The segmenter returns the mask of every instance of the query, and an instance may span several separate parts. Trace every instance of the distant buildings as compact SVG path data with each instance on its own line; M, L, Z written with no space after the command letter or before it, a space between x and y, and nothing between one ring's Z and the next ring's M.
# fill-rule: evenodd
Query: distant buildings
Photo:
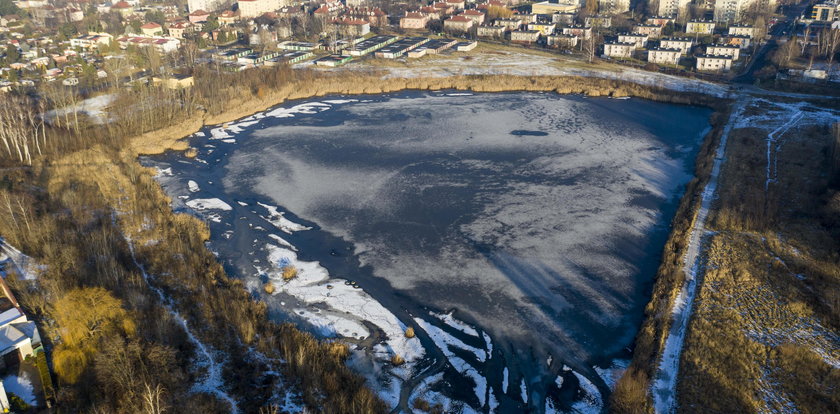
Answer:
M636 48L643 48L646 46L648 39L647 35L632 33L624 33L618 35L618 43L630 43L634 44Z
M609 57L618 58L631 58L636 47L636 44L631 42L606 42L604 45L604 54Z
M714 20L718 22L737 22L741 20L750 7L755 7L759 9L773 11L776 6L776 0L715 0L714 5Z
M693 40L689 38L665 38L660 40L659 47L669 49L679 49L683 55L688 54L691 50L693 46Z
M450 18L444 21L444 30L451 32L459 32L464 33L469 31L472 27L474 25L474 21L464 16L459 15Z
M550 15L556 13L575 13L580 9L581 2L573 0L558 0L558 2L553 2L545 1L532 4L532 13L537 14L545 14Z
M511 41L518 43L527 43L525 44L535 43L539 40L540 32L536 30L516 30L511 32Z
M425 28L429 21L429 16L418 13L406 13L406 15L400 19L400 27L404 29L411 30L419 30Z
M188 10L191 12L202 10L208 12L212 12L220 9L224 7L225 1L223 0L188 0Z
M659 0L658 15L661 16L683 16L687 11L687 7L691 0Z
M656 47L650 49L648 52L648 62L659 64L677 65L682 53L681 49L673 48L666 48Z
M701 55L696 56L696 69L699 71L715 71L724 72L730 70L733 60L731 56Z
M686 25L686 34L713 34L716 26L715 22L702 20L690 20Z
M730 56L734 60L739 59L740 55L740 47L735 45L714 44L706 46L706 55L723 56Z
M599 4L598 12L606 14L618 14L623 13L629 11L630 7L630 0L598 0L598 6Z

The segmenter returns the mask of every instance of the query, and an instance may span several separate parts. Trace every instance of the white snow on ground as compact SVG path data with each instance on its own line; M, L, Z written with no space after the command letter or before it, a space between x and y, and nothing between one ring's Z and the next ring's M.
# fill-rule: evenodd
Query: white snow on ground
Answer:
M155 176L155 178L165 177L169 177L173 176L172 168L170 167L171 168L160 169L162 168L157 168L157 172Z
M313 114L327 110L331 108L329 104L318 102L310 102L308 103L301 104L288 108L279 108L266 112L264 116L279 118L285 118L294 117L295 114Z
M677 372L684 339L697 289L697 280L701 259L700 255L703 239L707 233L705 226L705 221L715 195L719 175L723 164L726 145L735 120L739 119L748 101L743 99L736 103L731 112L729 120L722 134L720 142L716 150L713 166L709 180L705 187L701 197L701 204L695 220L694 226L690 232L688 249L684 259L682 269L685 275L685 280L674 302L672 310L672 324L665 343L662 358L654 378L652 389L655 412L661 414L670 413L675 410Z
M29 372L20 370L19 375L12 374L7 376L2 379L2 383L7 393L13 393L22 399L28 404L34 406L37 402L34 389Z
M219 210L228 211L233 210L231 206L225 202L217 198L211 198L209 199L195 199L187 201L185 204L191 208L197 211L214 210Z
M235 139L222 139L221 141L225 143L233 144L237 142Z
M329 309L322 310L317 323L329 317L329 322L340 329L360 326L361 321L367 321L375 325L385 333L387 347L375 347L377 356L384 360L390 360L393 355L397 354L404 358L408 366L423 357L424 351L418 338L406 338L404 334L406 327L396 316L362 290L345 284L343 280L329 278L328 272L317 262L300 261L294 251L267 243L265 247L268 252L268 259L272 266L267 275L277 288L276 293L284 292L308 304L324 303ZM290 265L298 269L298 276L287 282L282 280L282 268ZM358 336L351 332L338 332L346 336ZM366 330L355 334L367 336Z
M576 376L580 383L580 389L582 393L582 399L572 405L573 411L579 413L600 413L603 407L603 402L600 393L595 385L587 378L577 372L572 372Z
M281 237L275 234L269 234L269 237L276 241L278 243L283 247L285 247L290 249L294 251L298 251L298 249L290 243Z
M411 395L408 402L409 407L413 407L414 401L420 399L428 402L431 407L439 405L443 413L450 413L473 414L477 412L467 405L462 402L452 400L440 393L432 390L431 387L443 380L443 372L425 378L416 386Z
M193 180L189 180L188 183L188 187L190 192L194 193L200 191L200 188L197 182Z
M479 335L477 331L472 327L463 322L458 320L453 317L452 312L443 314L440 313L430 312L431 315L436 317L451 327L464 333L471 336L478 337Z
M349 103L358 102L358 100L356 99L335 99L331 100L324 100L324 104L325 103L333 105L337 105Z
M19 251L14 247L8 244L0 237L0 270L6 265L11 264L20 278L24 280L36 280L41 273L45 270L45 266L37 264L35 260Z
M200 131L193 134L194 137L206 137L206 134L203 132Z
M521 397L523 402L527 404L528 403L528 399L527 386L524 378L522 378L520 385L520 391Z
M451 347L459 348L474 354L479 362L485 362L487 357L486 352L482 350L466 344L459 339L447 333L440 328L427 322L420 318L413 318L423 330L426 331L433 340L444 352Z
M503 371L503 376L502 387L503 393L507 394L509 382L509 371L507 367L505 367Z
M488 358L492 358L493 346L492 341L490 337L486 332L482 332L482 335L484 339L486 346Z
M72 119L74 111L87 116L96 124L103 124L108 120L106 108L112 103L116 96L115 94L107 94L83 100L75 105L49 111L44 114L45 119L49 122L53 121L56 117L63 117L68 114Z
M465 344L458 339L448 334L438 327L431 324L420 318L415 317L414 320L430 337L436 345L442 351L456 371L464 376L472 379L475 385L474 390L475 394L479 401L481 407L485 406L487 391L487 380L474 367L458 356L452 351L451 347L457 348L468 351L474 354L479 362L484 362L486 358L485 352Z
M604 381L611 390L614 390L617 382L629 365L630 361L622 359L615 359L608 368L593 367L598 374Z
M284 217L285 212L279 212L277 207L261 203L256 203L268 211L269 217L261 216L282 231L288 234L292 234L293 232L300 231L310 230L312 227L307 227L289 220Z
M313 312L303 309L294 309L294 313L303 318L317 330L323 337L334 337L338 335L346 337L352 337L360 339L366 338L369 334L368 330L358 321L325 312Z
M210 130L211 138L212 139L216 140L220 140L234 137L226 132L224 127L218 127Z

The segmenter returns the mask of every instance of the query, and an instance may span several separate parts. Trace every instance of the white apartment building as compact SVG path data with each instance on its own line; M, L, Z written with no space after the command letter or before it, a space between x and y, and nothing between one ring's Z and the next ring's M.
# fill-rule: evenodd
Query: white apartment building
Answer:
M666 49L679 49L681 52L681 54L688 54L693 46L693 40L689 38L666 38L660 40L659 47Z
M688 4L690 3L690 0L659 0L658 15L663 16L670 16L675 17L684 15L687 11Z
M634 51L636 47L636 43L624 42L606 42L604 45L604 54L607 56L617 58L627 58L632 57Z
M752 26L742 25L733 25L728 28L728 34L730 35L749 36L751 39L755 37L756 33L756 28Z
M729 71L733 60L731 56L700 55L696 56L696 69L699 71Z
M682 54L681 50L676 48L664 48L656 47L648 50L648 62L659 64L677 65Z
M646 45L648 40L648 36L643 34L630 33L618 34L618 43L633 43L636 48L644 48Z
M238 0L238 3L240 18L245 19L255 18L265 13L274 11L283 7L286 5L284 0Z
M743 17L745 12L752 6L765 10L774 11L776 7L776 0L715 0L714 5L714 20L720 22L739 22Z
M730 45L714 44L706 46L706 55L723 56L731 56L733 60L739 59L741 47L734 45Z
M224 0L188 0L188 6L189 12L193 12L201 10L208 12L216 11L224 6Z

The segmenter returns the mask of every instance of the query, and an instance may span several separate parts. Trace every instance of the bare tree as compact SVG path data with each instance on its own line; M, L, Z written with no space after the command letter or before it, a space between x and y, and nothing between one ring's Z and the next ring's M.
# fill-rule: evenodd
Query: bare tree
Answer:
M163 414L165 411L163 400L164 389L159 383L153 387L146 383L144 383L145 389L142 395L144 412L150 414Z

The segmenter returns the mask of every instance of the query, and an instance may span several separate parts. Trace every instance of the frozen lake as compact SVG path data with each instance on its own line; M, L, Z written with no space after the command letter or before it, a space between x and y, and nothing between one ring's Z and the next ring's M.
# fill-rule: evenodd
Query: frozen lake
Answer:
M348 337L358 348L351 363L368 376L389 403L410 402L419 397L452 410L570 410L599 411L611 384L630 354L627 349L638 329L673 213L693 170L694 159L708 123L710 110L636 100L591 99L535 93L478 94L443 92L408 92L378 96L336 97L290 103L228 125L208 128L190 140L200 153L193 160L176 153L142 159L145 164L162 169L159 179L173 199L173 207L193 212L211 223L211 247L231 272L267 301L278 320L292 320L320 335ZM284 266L296 266L300 275L288 283L279 276ZM417 331L417 338L406 338L400 333L409 325ZM388 361L397 353L407 362L396 368ZM263 292L266 282L277 288L272 296Z

